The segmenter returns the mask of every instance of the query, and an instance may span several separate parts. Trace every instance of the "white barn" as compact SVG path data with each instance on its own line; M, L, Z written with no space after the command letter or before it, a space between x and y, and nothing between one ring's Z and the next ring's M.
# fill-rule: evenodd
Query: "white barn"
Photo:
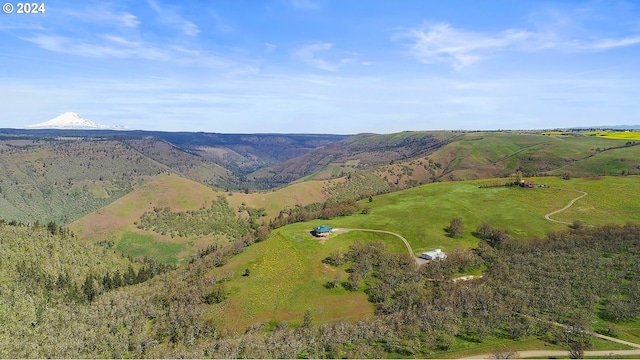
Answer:
M431 251L425 252L420 255L420 258L427 260L439 259L437 260L439 260L448 258L447 257L447 255L440 249L436 249Z

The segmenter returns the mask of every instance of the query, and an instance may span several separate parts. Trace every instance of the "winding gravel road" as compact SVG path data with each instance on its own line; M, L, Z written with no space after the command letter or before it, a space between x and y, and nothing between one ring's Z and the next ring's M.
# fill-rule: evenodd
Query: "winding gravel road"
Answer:
M577 196L579 197L573 199L564 207L562 209L556 210L547 214L544 216L547 220L558 223L570 225L573 223L569 222L568 222L551 219L550 216L551 216L566 210L572 206L576 201L588 195L588 193L583 191L577 190L569 190L571 191L575 191L580 193L583 195Z
M415 259L417 265L423 264L424 260L419 258L415 257L414 253L408 241L404 237L399 234L392 232L383 230L365 229L338 228L332 230L335 232L342 233L352 231L361 231L381 233L389 234L397 237L401 239L404 243L411 257Z
M569 357L569 352L561 350L529 350L523 351L516 352L516 358L535 358L558 357ZM585 357L607 357L611 355L628 356L633 356L640 355L640 349L636 350L612 350L590 351L585 351L584 353ZM479 355L461 358L464 359L493 359L495 358L493 354L482 354L484 355Z

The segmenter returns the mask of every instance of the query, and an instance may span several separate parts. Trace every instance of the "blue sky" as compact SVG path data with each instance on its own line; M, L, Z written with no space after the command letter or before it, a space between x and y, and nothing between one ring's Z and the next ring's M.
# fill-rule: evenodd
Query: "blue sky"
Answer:
M45 121L70 110L99 123L148 130L221 132L226 133L354 133L367 132L388 133L409 130L471 129L533 129L593 125L640 124L640 2L608 1L416 1L334 0L90 1L46 0L44 14L0 14L0 127L20 127Z

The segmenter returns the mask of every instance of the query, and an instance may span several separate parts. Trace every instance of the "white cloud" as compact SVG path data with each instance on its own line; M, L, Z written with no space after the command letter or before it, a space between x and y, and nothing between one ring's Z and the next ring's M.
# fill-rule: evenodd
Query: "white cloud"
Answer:
M490 56L494 53L511 47L530 38L532 33L520 30L508 30L498 34L485 34L460 30L454 28L448 24L438 23L415 28L396 35L393 39L409 39L408 45L412 55L422 62L427 64L448 63L457 70L460 70Z
M637 95L640 86L635 78L612 79L606 73L587 77L577 75L570 78L546 78L538 74L493 76L482 79L456 80L418 73L401 77L391 74L387 76L339 76L334 73L324 73L311 76L261 74L240 78L225 79L203 72L191 77L178 73L168 73L162 76L152 76L124 74L96 78L92 81L72 76L62 82L57 78L26 82L22 78L0 84L0 104L13 122L4 126L22 126L46 120L65 111L74 110L98 122L125 125L129 127L170 131L261 132L321 132L344 133L439 129L542 128L603 123L601 119L614 119L619 123L634 121L638 116ZM24 106L29 102L38 104L33 107Z
M324 57L320 57L317 53L322 53L328 56L331 55L330 51L334 48L334 44L322 42L316 42L299 48L294 54L294 55L308 65L322 70L334 72L338 70L342 65L349 63L354 62L356 58L350 57L344 57L332 60L329 60ZM355 56L358 54L350 53L348 55ZM342 51L338 51L338 53L346 53Z
M128 12L102 12L102 13L93 17L94 19L97 18L102 19L106 22L112 22L117 23L125 27L135 28L141 23L136 16Z
M198 66L206 68L227 69L235 72L234 68L239 66L235 60L221 57L211 53L176 45L169 45L165 47L161 47L154 44L140 41L133 41L120 36L106 34L90 39L80 39L56 35L41 35L21 39L32 43L44 49L49 51L93 58L114 58L124 59L133 58L154 61L160 61L177 65L192 66Z
M468 31L457 29L446 23L435 23L397 33L392 40L408 40L407 45L411 55L421 62L428 64L444 63L448 64L456 70L460 70L505 51L529 51L554 50L568 52L592 52L605 51L623 47L634 46L640 44L640 35L635 35L617 38L601 38L585 33L575 34L550 31L538 32L524 30L510 29L497 33L485 33Z
M180 15L178 13L177 9L174 8L162 7L154 0L147 0L147 4L156 12L160 20L164 23L179 29L186 35L191 36L197 36L200 31L197 25L185 19Z
M265 42L267 43L264 43L265 48L264 52L266 53L270 53L276 50L277 49L277 45L271 43Z
M323 70L330 71L337 71L338 66L334 64L331 64L327 61L321 58L316 55L317 52L321 52L329 50L333 48L333 44L327 43L315 43L310 45L307 45L299 49L295 53L296 57L297 57L304 62L309 65Z
M632 46L640 44L640 35L631 36L617 39L605 39L597 40L591 43L583 44L582 47L588 50L601 51L618 48Z
M117 36L103 35L102 40L96 39L92 41L86 41L63 36L51 35L38 35L28 38L21 38L24 40L35 44L44 49L55 52L97 58L140 58L154 60L167 60L170 58L163 51L152 46L130 41Z
M73 10L65 11L65 15L74 17L84 22L96 23L96 22L121 26L129 28L136 28L140 23L138 17L131 13L124 11L121 12L110 9L106 4L98 7L93 6L81 11Z

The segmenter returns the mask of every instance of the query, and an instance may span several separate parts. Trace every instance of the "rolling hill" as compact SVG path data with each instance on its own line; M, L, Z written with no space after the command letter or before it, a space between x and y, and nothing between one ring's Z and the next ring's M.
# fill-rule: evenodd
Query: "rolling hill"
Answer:
M453 181L512 176L517 170L528 176L560 175L584 177L589 176L632 174L640 174L640 148L638 144L625 140L619 140L575 134L570 136L560 135L543 135L539 133L513 132L478 132L462 134L439 149L426 156L385 165L369 170L378 176L401 188L437 181Z
M627 195L639 192L638 176L568 179L550 177L531 179L550 187L529 189L517 187L490 187L496 180L436 183L373 197L372 201L362 200L359 205L370 208L370 213L294 224L274 230L264 241L252 245L221 263L217 251L200 257L175 270L138 285L125 287L99 295L92 304L52 308L39 327L25 338L38 340L40 347L31 352L35 357L103 354L108 357L164 357L241 356L252 357L341 356L374 356L411 355L443 357L450 351L485 351L501 344L513 344L514 337L537 347L562 347L554 338L552 329L540 329L532 322L525 322L505 315L521 303L504 302L498 295L490 295L489 289L511 289L501 283L501 269L509 264L528 265L519 254L536 253L525 247L568 241L558 232L568 226L544 220L544 214L562 207L581 190L589 193L556 218L570 222L581 220L586 227L611 222L640 221L637 203ZM485 281L462 283L447 281L438 284L429 279L437 275L439 267L424 268L418 272L403 267L407 256L405 246L395 236L357 231L333 234L322 242L310 235L309 230L320 223L345 228L382 229L399 233L407 238L416 252L439 247L451 255L460 249L476 248L479 240L471 233L483 221L508 230L513 237L523 237L501 256L513 256L514 260L502 264L486 246L480 249L483 259L494 259ZM214 198L218 193L172 174L158 178L87 218L74 223L72 227L87 236L95 230L84 227L116 218L125 225L152 206L167 205L182 210L197 209L200 201ZM365 278L355 290L346 289L357 266L351 262L341 265L324 264L321 260L337 252L346 253L353 244L373 244L380 240L392 253L385 264L398 272L386 274L406 283L383 302L371 303L372 291L383 291L377 284L381 275L376 270ZM380 306L413 306L411 301L430 307L433 321L461 333L451 339L430 328L403 324L412 322L409 311L386 314ZM602 314L597 327L619 331L633 341L638 340L633 326L613 321ZM465 231L461 238L449 238L443 229L455 215L464 219ZM493 325L487 328L467 323L483 304L491 304L484 319ZM598 259L597 272L606 268L607 257L591 257L589 267ZM571 259L571 242L555 258ZM523 273L518 282L510 285L538 284ZM64 326L58 335L46 337L46 328ZM94 345L82 349L83 342L68 341L79 336ZM426 335L411 342L407 330ZM554 240L539 240L547 231L556 234ZM377 268L376 262L360 265L365 269ZM72 318L58 315L72 310L76 315ZM557 285L555 280L546 275L544 283ZM360 246L357 254L372 250ZM427 278L424 283L410 284L423 277ZM435 304L444 303L452 304L448 309ZM421 299L433 299L435 303L423 303ZM546 265L537 271L550 271ZM537 241L525 241L537 236ZM579 301L572 297L565 301Z
M30 130L0 129L0 218L29 222L39 221L45 223L51 221L66 224L112 202L143 183L147 177L165 173L175 173L209 186L224 189L233 189L254 187L241 179L247 166L252 172L256 167L263 166L303 153L314 147L342 139L344 136L322 135L228 135L220 134L95 130L60 130L48 129ZM247 159L241 160L214 155L236 150ZM239 171L234 172L223 165Z
M410 159L433 152L455 136L451 133L425 132L404 132L390 135L366 134L355 135L339 142L311 151L304 155L258 171L248 175L249 179L261 183L276 185L283 185L302 178L327 179L338 176L343 176L345 172L372 168L400 160Z
M446 356L448 351L474 349L520 340L539 346L562 347L553 330L539 322L511 315L518 312L562 322L585 314L571 312L579 301L590 302L598 331L616 331L637 342L637 326L619 319L636 318L632 309L635 276L612 265L635 261L633 226L598 226L640 221L636 195L640 191L637 173L639 147L632 141L585 135L475 132L369 134L343 139L290 139L267 135L260 159L231 146L218 149L207 146L204 134L172 140L144 134L54 133L58 136L4 135L0 144L2 209L6 214L23 216L24 222L47 222L53 213L76 234L70 247L78 256L54 257L41 271L32 266L13 265L5 272L2 293L15 297L0 297L0 314L11 314L12 323L0 330L1 347L23 357L344 357ZM90 272L120 271L130 260L149 259L176 265L177 269L137 283L111 289L112 276L81 281ZM319 209L355 197L363 213L292 224L264 233L270 219L290 216L309 203ZM613 283L585 281L564 271L598 297L586 298L574 290L561 302L530 288L552 284L555 294L563 279L554 267L556 263L569 269L586 267L597 279L616 278ZM60 301L48 280L33 280L33 291L25 296L11 286L22 282L6 276L36 279L76 264L75 291L96 297ZM308 232L320 224L345 229L385 230L404 236L415 253L440 248L450 255L450 262L416 268L403 243L394 235L355 230L335 233L320 241ZM270 191L227 191L210 185L247 185L242 176L268 174L256 168L278 162L281 177L297 181ZM58 250L58 241L40 245L35 238L48 239L47 229L22 225L3 229L21 239L20 247L38 246L41 253ZM480 242L475 231L483 222L509 233L509 237L491 244ZM501 186L516 172L544 187L526 188ZM544 215L562 208L584 192L588 194L552 218L577 227L566 234L567 225L547 220ZM462 237L452 237L444 230L456 216L464 222ZM240 172L234 172L210 156L235 160ZM453 281L454 276L483 273L483 280ZM285 148L288 140L292 145L279 159L265 149ZM281 180L268 176L253 186L272 185ZM239 137L230 142L256 145L260 140ZM555 261L535 264L537 252ZM0 251L13 259L14 255L1 240ZM285 159L297 151L306 152L301 157ZM581 246L575 255L572 246Z
M256 135L93 130L6 130L0 130L0 160L4 165L0 178L2 209L0 213L4 218L26 221L54 221L66 223L109 203L131 190L143 177L171 172L210 186L228 190L282 187L293 182L305 182L309 180L337 180L321 185L323 194L310 196L317 201L325 201L329 198L359 198L431 182L476 179L511 176L519 171L526 176L556 175L571 177L630 174L640 174L640 143L626 136L582 132L406 132L386 135L362 134L350 137L327 135L284 135L274 134ZM293 206L301 200L298 195L297 201L282 202L286 206ZM277 205L266 206L271 213L279 210Z
M127 255L136 256L146 256L160 261L171 262L177 262L187 258L215 243L228 241L225 237L207 236L179 237L173 238L169 235L164 235L138 229L136 225L143 214L156 208L170 208L176 211L196 210L213 201L218 194L216 190L191 180L174 175L160 175L149 179L142 185L108 205L70 224L70 229L76 233L81 240L92 243L108 244L110 248L115 248Z
M555 175L581 176L635 174L640 173L640 143L623 137L613 137L593 136L589 133L576 132L545 135L541 132L525 132L505 131L501 132L407 132L383 135L361 134L310 152L304 155L254 172L247 177L261 184L282 185L295 181L315 179L320 180L346 176L350 172L368 172L384 180L393 188L405 188L436 181L467 180L509 176L519 171L528 176Z
M29 222L39 221L43 223L54 221L61 224L66 224L106 205L130 191L146 177L169 171L167 167L151 160L122 143L114 140L81 140L77 139L43 140L4 140L0 141L0 218Z

